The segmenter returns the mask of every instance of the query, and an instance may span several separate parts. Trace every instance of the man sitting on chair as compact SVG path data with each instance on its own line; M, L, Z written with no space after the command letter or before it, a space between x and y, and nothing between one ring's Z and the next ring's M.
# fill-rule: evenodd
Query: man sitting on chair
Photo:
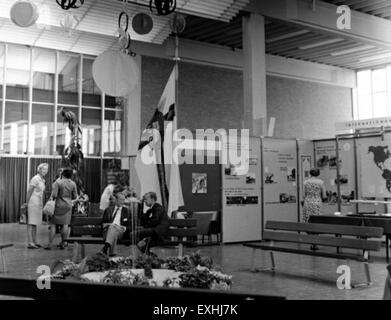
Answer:
M143 201L149 209L145 213L141 213L139 218L140 224L144 229L137 232L139 241L137 246L141 252L145 253L147 249L162 242L167 238L169 225L168 218L167 214L162 206L157 201L157 195L153 191L148 193L143 196Z
M115 206L111 206L107 208L104 212L102 223L103 225L103 238L105 242L102 252L107 255L108 251L111 257L116 255L116 249L117 241L122 238L125 233L129 227L130 217L129 210L123 206L125 201L125 196L121 193L117 193L113 195L115 199Z

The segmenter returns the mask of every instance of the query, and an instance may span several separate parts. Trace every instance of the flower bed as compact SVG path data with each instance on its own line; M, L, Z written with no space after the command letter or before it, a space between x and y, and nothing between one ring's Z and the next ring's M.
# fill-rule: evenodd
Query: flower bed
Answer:
M161 259L155 256L141 256L134 261L131 257L121 257L109 258L101 253L85 258L80 264L76 264L68 260L62 261L57 261L52 267L52 279L73 280L92 282L144 286L156 286L174 288L193 288L217 290L230 290L232 283L232 276L224 274L213 266L213 262L210 258L201 256L199 252L179 258L177 257L171 257L167 259Z

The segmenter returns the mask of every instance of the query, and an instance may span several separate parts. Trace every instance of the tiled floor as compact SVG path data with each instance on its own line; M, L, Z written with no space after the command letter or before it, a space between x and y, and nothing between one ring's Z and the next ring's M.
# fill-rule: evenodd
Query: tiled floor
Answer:
M374 261L370 266L373 283L372 287L341 291L337 289L336 281L339 276L336 272L338 266L346 263L346 261L281 253L276 253L277 272L273 274L268 272L254 273L250 272L252 250L239 245L227 245L223 246L203 247L191 250L200 250L203 255L207 255L212 257L216 265L220 265L224 272L233 275L234 284L232 289L241 292L283 296L289 299L312 299L316 300L329 299L347 300L352 299L381 299L383 294L387 264L384 257L384 249L372 257ZM50 265L56 260L72 257L72 247L62 250L57 249L48 251L42 249L32 250L26 249L26 227L18 224L0 224L0 243L14 243L14 247L4 250L8 266L8 272L0 276L5 277L20 277L35 278L39 275L35 272L39 265ZM350 261L353 283L363 282L365 278L363 265L354 261ZM270 266L269 254L258 250L256 257L256 266L265 268ZM46 244L47 232L47 226L41 226L38 233L41 244ZM175 255L176 251L169 249L153 249L160 256L170 256ZM87 254L96 253L101 247L92 245L87 247ZM130 247L120 247L119 254L124 255L130 255Z

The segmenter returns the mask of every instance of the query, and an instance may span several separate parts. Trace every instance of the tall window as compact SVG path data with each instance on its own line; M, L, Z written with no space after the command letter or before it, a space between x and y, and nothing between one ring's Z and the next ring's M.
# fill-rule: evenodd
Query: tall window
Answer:
M68 146L71 137L69 129L63 124L64 119L59 111L63 108L74 113L81 124L83 130L81 138L83 153L88 157L112 157L120 155L121 147L121 137L123 129L123 106L122 99L117 99L106 95L100 91L93 78L92 71L94 57L78 54L58 52L49 49L33 48L21 45L8 44L0 43L0 152L12 155L31 154L45 156L62 154L63 150Z
M358 105L356 117L358 120L391 116L391 66L388 67L374 70L368 70L357 72L358 92Z

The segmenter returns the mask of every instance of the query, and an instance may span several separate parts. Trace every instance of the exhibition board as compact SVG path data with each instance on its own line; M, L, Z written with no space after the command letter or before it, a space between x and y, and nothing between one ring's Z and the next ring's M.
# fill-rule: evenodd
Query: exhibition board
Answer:
M357 157L358 179L359 199L380 200L388 200L391 196L391 156L390 152L391 138L391 134L387 133L383 135L380 134L366 137L357 138ZM369 212L386 213L390 211L385 204L369 204L358 204L359 210L361 212Z
M270 138L263 138L262 143L263 183L263 226L268 220L298 222L298 195L297 154L297 140L286 140Z
M262 240L262 208L261 185L261 142L259 138L250 138L249 145L241 145L241 146L225 144L223 148L223 152L227 152L231 148L240 148L242 153L247 148L248 154L245 160L248 166L248 170L243 170L243 166L233 164L230 162L222 166L222 235L224 243L229 243L255 241Z
M184 164L180 166L180 171L182 186L183 197L185 205L183 209L185 211L221 211L221 166L219 157L215 156L205 157L201 164L197 164L194 157L194 164Z

